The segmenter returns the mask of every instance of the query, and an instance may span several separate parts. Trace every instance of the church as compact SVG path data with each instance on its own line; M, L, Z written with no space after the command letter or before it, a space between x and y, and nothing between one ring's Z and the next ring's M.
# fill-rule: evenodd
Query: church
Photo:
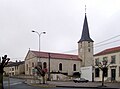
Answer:
M35 66L40 65L38 64L42 65L42 69L46 69L46 71L48 75L51 79L52 80L57 80L55 79L61 80L67 78L66 76L73 76L75 72L76 73L80 73L81 67L86 67L93 66L94 61L93 54L93 46L94 48L93 44L94 42L91 38L89 33L89 29L87 20L87 16L85 12L85 16L83 25L82 34L80 40L78 42L78 55L65 54L57 53L46 52L31 50L29 50L25 58L25 74L28 75L34 75L35 73Z

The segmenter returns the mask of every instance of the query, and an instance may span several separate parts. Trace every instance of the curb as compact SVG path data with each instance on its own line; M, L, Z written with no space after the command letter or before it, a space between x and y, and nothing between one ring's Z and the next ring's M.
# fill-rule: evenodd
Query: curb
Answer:
M56 86L55 85L43 84L30 84L28 85L35 86L45 88L55 88Z
M57 87L70 88L83 88L96 89L120 89L120 88L116 88L104 87L91 87L79 86L55 86Z
M56 86L57 85L47 84L35 84L23 82L26 84L30 86L34 86L44 88L55 88Z
M57 87L66 88L80 88L93 89L120 89L120 88L116 88L106 87L96 86L98 87L94 86L96 87L92 86L61 86L53 84L47 84L49 83L45 84L34 84L25 82L23 83L27 84L31 86L34 86L44 88L53 88Z

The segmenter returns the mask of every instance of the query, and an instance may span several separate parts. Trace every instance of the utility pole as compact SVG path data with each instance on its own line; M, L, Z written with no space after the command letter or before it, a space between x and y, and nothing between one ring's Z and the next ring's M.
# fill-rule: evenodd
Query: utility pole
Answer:
M49 57L48 62L48 81L52 80L50 78L50 53L48 53Z

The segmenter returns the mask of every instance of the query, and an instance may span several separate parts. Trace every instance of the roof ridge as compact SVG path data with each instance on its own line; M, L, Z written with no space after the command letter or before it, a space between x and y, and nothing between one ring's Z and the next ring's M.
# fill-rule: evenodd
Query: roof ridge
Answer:
M40 51L40 53L46 53L55 54L68 55L72 55L70 56L74 55L72 56L77 56L79 55L71 54L59 53L50 52ZM30 52L38 52L39 54L39 51L30 50L32 51Z
M114 47L108 48L102 51L95 54L94 56L102 55L114 52L116 52L120 51L120 46L116 46L118 47Z
M40 52L39 54L39 51L30 51L32 52L37 56L35 57L48 58L49 58L50 55L50 58L57 59L70 59L77 60L81 60L78 56L78 55L65 54L59 53L45 52ZM50 53L50 54L49 55L49 53Z

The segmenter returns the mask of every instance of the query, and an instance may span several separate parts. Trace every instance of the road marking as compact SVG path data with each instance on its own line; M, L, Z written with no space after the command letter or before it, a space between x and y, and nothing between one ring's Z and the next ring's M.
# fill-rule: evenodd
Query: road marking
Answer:
M17 84L21 84L23 82L18 82L10 84L10 86L17 85ZM4 84L4 86L8 86L8 84Z
M21 82L16 82L18 83L13 83L9 85L15 85L23 83Z

